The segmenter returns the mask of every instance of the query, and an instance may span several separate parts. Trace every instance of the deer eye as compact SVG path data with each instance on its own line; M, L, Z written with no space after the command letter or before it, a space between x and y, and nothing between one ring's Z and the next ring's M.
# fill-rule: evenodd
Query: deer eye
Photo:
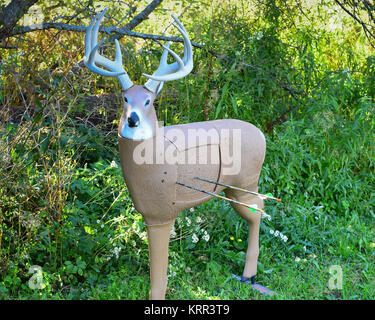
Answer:
M148 105L149 107L150 101L150 99L147 99L145 103L146 108Z

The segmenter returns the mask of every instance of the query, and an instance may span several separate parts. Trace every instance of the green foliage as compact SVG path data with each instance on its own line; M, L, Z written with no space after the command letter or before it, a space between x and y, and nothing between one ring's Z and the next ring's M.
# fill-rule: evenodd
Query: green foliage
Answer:
M254 1L195 2L184 14L182 20L193 40L204 45L204 49L194 49L195 66L192 75L181 80L167 83L157 102L158 117L168 125L221 118L237 118L254 123L264 131L267 141L267 153L260 179L260 192L272 194L283 199L282 204L266 200L265 211L273 218L262 220L257 281L277 292L276 299L374 299L375 269L374 189L375 173L375 57L357 25L339 11L332 0L311 2L268 0ZM149 290L147 236L142 217L134 208L123 180L118 160L116 133L121 106L118 96L119 85L111 79L96 76L74 65L82 56L82 36L61 31L52 38L43 33L28 34L26 43L19 42L20 50L1 50L0 73L0 258L0 299L147 299ZM231 273L241 274L247 249L247 225L226 202L213 200L180 214L171 233L168 298L185 299L267 299L232 279ZM157 68L162 51L157 44L123 38L121 42L126 66L132 79L140 84L142 72L151 73ZM162 23L169 23L169 10L160 8L146 21L137 27L139 32L160 33ZM343 290L331 290L328 286L331 265L339 265L344 273ZM60 14L71 15L76 2L70 0ZM169 3L174 9L188 6L188 1ZM104 2L117 20L115 5ZM32 289L29 281L33 276L40 287ZM41 266L41 274L32 273L32 266ZM91 8L99 11L104 3L96 2ZM226 55L213 58L209 50ZM44 1L41 8L45 11L49 1ZM54 19L52 10L45 19ZM179 46L174 44L172 48L179 52Z

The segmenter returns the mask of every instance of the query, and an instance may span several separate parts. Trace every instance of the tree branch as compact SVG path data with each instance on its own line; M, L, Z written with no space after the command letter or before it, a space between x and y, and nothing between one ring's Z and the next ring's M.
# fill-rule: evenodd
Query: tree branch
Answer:
M130 22L126 24L124 28L131 30L135 28L137 26L144 20L145 20L149 15L156 7L160 5L163 0L154 0L141 12L133 18Z
M344 4L337 0L334 1L350 16L361 25L369 42L371 46L375 49L372 39L374 40L375 36L367 26L366 23L361 20L356 14L351 12L346 8ZM374 16L373 16L371 11L374 10L368 3L366 0L362 0L362 2L366 8L366 10L369 16L370 20L375 23ZM358 4L358 3L355 2L351 4L355 12L355 8L357 8Z
M52 23L48 22L46 23L36 24L28 26L19 27L15 27L10 33L8 37L24 34L31 32L40 31L51 29L64 30L66 31L79 32L83 33L86 32L87 28L86 26L80 26L72 25L61 23ZM172 37L159 35L155 35L136 32L127 29L121 28L101 26L98 31L109 35L114 34L118 35L120 38L124 36L129 36L138 38L162 41L166 41L179 42L183 43L183 39L178 37ZM203 48L203 45L193 42L192 43L193 46L199 48Z
M29 9L34 4L39 0L13 0L5 7L1 8L0 15L0 41L4 40L9 34L15 26L16 24L23 16Z
M160 5L163 0L153 0L145 9L135 16L132 20L119 30L120 30L125 33L123 34L119 32L112 36L111 36L109 40L113 41L115 39L119 40L120 39L125 35L127 31L129 31L133 29L149 16L149 15L156 7Z

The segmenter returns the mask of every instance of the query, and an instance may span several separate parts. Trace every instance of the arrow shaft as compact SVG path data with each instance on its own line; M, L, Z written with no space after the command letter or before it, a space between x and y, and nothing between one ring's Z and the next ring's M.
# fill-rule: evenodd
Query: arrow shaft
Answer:
M223 199L230 202L238 204L244 206L248 208L251 208L255 210L260 212L264 212L263 210L253 206L247 204L236 200L232 199L216 194L212 192L206 191L192 186L184 184L185 183L176 182L176 184L192 189L200 192L205 193L218 198Z

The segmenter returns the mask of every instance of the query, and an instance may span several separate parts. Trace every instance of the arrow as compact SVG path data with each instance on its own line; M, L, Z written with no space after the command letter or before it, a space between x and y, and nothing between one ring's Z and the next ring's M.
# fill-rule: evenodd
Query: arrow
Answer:
M232 186L227 184L222 183L213 181L211 180L205 179L198 177L193 178L195 179L218 185L225 186L225 187L244 192L256 195L264 199L270 199L275 200L281 202L281 199L274 197L272 194L268 193L265 195L252 191L237 187Z
M176 182L176 184L192 189L200 192L208 194L212 196L232 202L237 204L242 205L248 208L253 212L259 211L260 213L264 212L263 210L253 206L247 204L242 202L225 197L214 193L197 188L189 185L183 184L185 183ZM251 210L256 210L254 211Z

